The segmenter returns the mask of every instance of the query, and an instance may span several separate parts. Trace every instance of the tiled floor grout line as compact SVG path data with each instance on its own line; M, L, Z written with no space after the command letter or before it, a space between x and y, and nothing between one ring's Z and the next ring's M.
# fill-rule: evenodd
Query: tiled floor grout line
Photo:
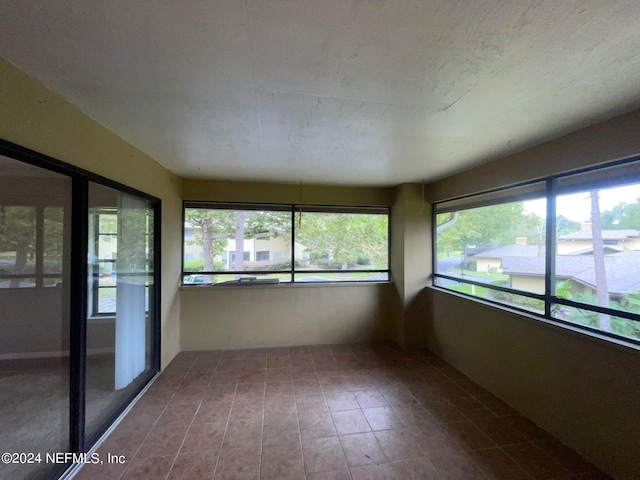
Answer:
M230 420L231 414L236 397L237 391L237 387L238 383L236 381L234 393L229 412L225 425L224 433L221 441L217 457L216 458L216 463L213 474L211 478L213 480L216 478L218 468L221 454L223 449L224 444L224 440L226 436L228 427ZM216 369L217 371L217 366Z

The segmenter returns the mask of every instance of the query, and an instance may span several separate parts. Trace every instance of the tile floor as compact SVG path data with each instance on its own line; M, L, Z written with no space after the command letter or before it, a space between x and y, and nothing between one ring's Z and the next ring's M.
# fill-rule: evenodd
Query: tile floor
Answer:
M85 479L279 479L435 479L439 480L518 479L592 480L610 478L494 396L431 353L425 351L408 353L388 344L289 347L180 353L98 449L103 460L108 453L126 456L125 464L86 465L74 479Z

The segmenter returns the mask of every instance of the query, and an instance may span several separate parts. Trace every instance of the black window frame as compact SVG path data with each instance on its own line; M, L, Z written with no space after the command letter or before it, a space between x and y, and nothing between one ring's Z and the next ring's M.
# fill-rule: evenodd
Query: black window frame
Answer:
M352 206L282 203L234 202L196 201L184 200L183 204L182 231L182 267L181 286L190 287L195 284L185 283L185 279L191 275L261 275L286 274L290 275L290 281L278 283L278 285L318 285L356 283L374 284L379 283L389 283L393 280L390 267L391 255L391 208L387 206ZM288 212L291 216L291 267L287 269L273 270L249 270L237 271L233 270L217 271L193 271L184 269L186 210L190 208L205 208L222 210L271 211ZM387 274L387 280L371 280L353 279L326 281L295 281L296 274L344 273L344 270L336 269L328 269L314 270L310 269L296 270L295 263L296 225L300 215L305 213L365 214L376 214L385 215L387 219L387 269L350 270L351 273L361 272ZM213 284L204 284L209 286L250 285L253 283L238 281Z
M488 303L501 308L515 311L539 318L549 323L569 327L573 330L587 332L606 339L620 341L626 344L640 345L640 340L612 332L607 332L591 326L572 322L553 316L554 305L562 305L640 322L640 314L586 303L555 296L557 243L555 239L556 235L556 200L559 195L582 192L595 186L602 188L614 188L625 183L614 183L621 175L607 176L607 169L640 166L640 155L627 158L548 176L493 189L434 202L432 212L432 287L448 293L454 293L475 301ZM489 284L437 272L438 255L438 247L437 214L478 207L508 203L519 200L524 200L537 196L541 191L546 201L545 268L545 291L541 294L515 289L509 287ZM439 278L539 300L544 302L544 314L539 314L530 310L489 298L481 298L465 292L451 290L437 284ZM517 192L520 188L522 193L514 197L509 195L502 197L503 201L491 200L487 201L477 200L484 196L489 198L500 197L501 193L511 191ZM600 171L604 172L603 179L580 182L580 175L589 176ZM568 184L559 187L558 183L568 179ZM544 183L544 190L539 190L540 183ZM456 204L465 208L455 208ZM446 206L439 209L442 204Z

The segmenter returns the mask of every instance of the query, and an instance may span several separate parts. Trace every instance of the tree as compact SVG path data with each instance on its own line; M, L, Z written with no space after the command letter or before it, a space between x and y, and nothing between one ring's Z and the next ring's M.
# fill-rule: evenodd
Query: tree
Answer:
M599 203L599 190L590 190L591 208L591 215L594 263L594 269L598 304L603 307L609 307L609 294L605 267L604 254L604 247L603 243ZM609 315L601 313L599 316L600 330L611 332L611 321Z
M228 242L228 237L234 229L235 213L230 210L200 209L196 208L185 209L185 220L195 226L201 228L201 235L195 236L192 242L203 246L203 258L204 262L203 271L209 272L214 270L213 258L218 254L222 253ZM204 281L208 283L214 281L210 275Z
M494 242L505 244L513 240L511 232L514 225L519 225L526 221L522 202L517 202L476 208L460 211L457 220L446 228L438 231L438 247L451 250L462 248L463 254L463 263L466 259L466 250L468 246L476 244L484 244ZM443 214L447 217L437 222L444 224L451 220L450 214Z
M306 213L302 215L300 222L296 226L296 236L298 241L305 245L313 260L325 258L342 264L342 269L347 270L349 263L356 263L359 258L367 258L375 263L387 262L388 219L385 215L362 214Z
M640 198L638 198L634 204L621 203L609 210L602 212L601 217L602 228L611 230L622 229L632 229L636 230L640 229Z
M246 237L250 238L260 234L268 234L276 237L285 234L290 231L291 219L291 213L287 212L267 211L244 211L213 209L203 209L194 208L185 210L185 220L195 226L200 228L200 234L194 236L193 240L189 240L190 244L203 245L203 271L214 271L214 257L224 252L230 239L235 239L234 262L234 270L242 271L244 267L244 242ZM214 280L209 275L205 282L210 282Z

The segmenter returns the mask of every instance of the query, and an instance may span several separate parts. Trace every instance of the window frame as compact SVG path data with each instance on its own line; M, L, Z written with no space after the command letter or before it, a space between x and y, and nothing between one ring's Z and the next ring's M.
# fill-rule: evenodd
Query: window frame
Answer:
M503 309L512 310L555 324L601 336L609 340L615 340L640 346L640 339L636 339L611 332L604 331L588 325L572 322L552 316L554 305L562 305L640 322L639 314L558 297L556 293L556 267L557 243L554 239L556 234L556 201L558 196L581 192L596 185L602 188L614 188L622 183L616 183L617 176L585 185L576 180L559 189L558 182L564 179L634 164L640 165L640 155L553 175L505 186L434 202L432 212L432 287L448 293L459 295L477 302L488 303ZM515 201L511 195L505 197L505 201L501 202L490 201L485 203L476 199L484 195L491 195L520 188L527 192L531 186L543 182L545 186L543 196L546 200L545 239L545 284L544 293L540 294L497 285L493 285L437 272L438 248L437 215L451 211L458 211L485 206L504 204ZM444 279L544 301L544 315L530 310L489 298L482 298L460 291L455 291L444 286L437 285L437 279ZM448 203L459 204L460 208L448 207L439 210L437 206ZM529 198L526 193L521 198Z
M269 284L273 285L318 285L356 283L368 284L383 283L390 283L392 279L390 264L391 256L391 208L387 206L352 206L282 203L236 202L198 201L184 200L182 214L182 263L181 286L186 287L197 286L183 281L190 275L262 275L285 274L290 275L290 281ZM287 212L291 214L291 267L287 269L274 270L212 271L193 271L184 269L185 234L186 212L188 208L208 208L214 210L231 210ZM305 213L367 214L378 214L385 215L387 219L387 269L379 269L353 270L349 272L387 273L387 280L365 280L357 279L296 282L295 276L300 274L327 273L344 273L344 270L332 269L314 269L296 270L295 263L296 223L298 216ZM246 286L265 282L232 281L220 283L203 284L212 287L225 287L239 285ZM227 260L231 261L231 254Z

